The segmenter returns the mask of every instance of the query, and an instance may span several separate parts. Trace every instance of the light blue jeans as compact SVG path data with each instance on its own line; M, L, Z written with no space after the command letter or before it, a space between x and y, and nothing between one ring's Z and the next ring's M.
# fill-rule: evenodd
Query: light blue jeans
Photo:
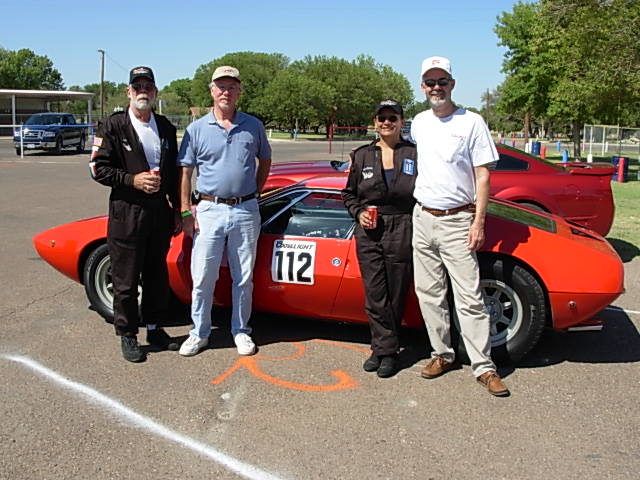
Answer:
M253 199L234 206L202 200L196 208L199 231L194 236L191 264L191 273L193 282L191 316L195 325L189 334L205 339L211 334L211 312L215 285L219 275L220 264L226 249L227 257L232 280L232 307L231 328L232 336L241 333L251 334L251 329L248 324L252 308L253 274L257 243L260 231L260 216L257 200Z

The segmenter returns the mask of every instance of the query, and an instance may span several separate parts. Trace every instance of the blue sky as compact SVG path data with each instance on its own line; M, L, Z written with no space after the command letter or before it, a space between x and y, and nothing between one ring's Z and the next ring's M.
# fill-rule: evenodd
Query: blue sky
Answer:
M460 104L479 107L482 92L497 87L504 78L501 72L504 50L493 31L497 16L504 11L511 11L516 2L511 0L367 1L326 0L313 2L234 0L226 1L103 1L1 0L3 23L0 35L0 46L12 50L28 48L51 59L64 78L65 86L83 85L100 81L100 57L96 49L105 49L105 81L124 82L131 67L141 64L152 65L160 88L176 78L192 78L197 67L233 51L279 52L294 61L309 55L327 55L352 60L360 54L365 54L405 75L414 87L416 99L424 99L419 90L420 63L426 56L439 55L450 57L457 82L453 97Z

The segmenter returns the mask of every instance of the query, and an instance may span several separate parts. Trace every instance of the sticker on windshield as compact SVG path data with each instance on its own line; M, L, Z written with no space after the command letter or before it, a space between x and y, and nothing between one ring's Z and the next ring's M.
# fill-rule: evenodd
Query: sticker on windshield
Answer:
M272 281L276 282L301 284L310 285L314 285L314 275L316 243L312 241L277 239L274 242L271 269Z

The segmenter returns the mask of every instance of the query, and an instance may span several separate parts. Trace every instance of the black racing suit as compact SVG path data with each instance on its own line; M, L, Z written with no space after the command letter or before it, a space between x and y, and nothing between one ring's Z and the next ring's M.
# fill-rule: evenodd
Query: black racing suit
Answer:
M160 168L161 184L159 192L148 194L133 187L134 174L150 170L142 145L130 119L128 109L112 115L99 124L92 149L91 170L94 180L111 188L107 237L108 250L111 258L111 270L114 300L114 325L117 336L136 336L139 324L162 324L168 320L170 293L166 260L170 239L175 229L175 210L179 208L176 128L163 116L154 113L161 144ZM138 284L141 277L143 288L141 307L142 320L138 312Z
M365 309L368 316L371 332L371 345L373 353L379 356L396 354L399 349L399 330L403 315L406 297L412 274L412 210L415 202L413 193L417 171L417 156L415 144L403 141L399 142L394 148L394 174L388 186L385 180L382 164L381 151L374 142L354 150L351 155L351 168L346 186L342 192L344 203L352 217L356 220L355 234L358 258L365 291ZM358 215L369 205L378 206L378 220L376 229L365 229L358 223Z

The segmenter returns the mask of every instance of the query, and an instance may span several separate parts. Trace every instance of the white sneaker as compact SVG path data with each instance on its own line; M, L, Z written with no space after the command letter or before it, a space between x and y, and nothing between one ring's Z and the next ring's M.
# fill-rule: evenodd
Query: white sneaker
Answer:
M196 354L203 348L208 344L208 338L201 339L194 335L190 335L182 344L179 350L179 354L183 356L192 356Z
M237 347L238 355L252 355L255 351L255 345L250 336L244 333L239 333L234 336L234 341Z

